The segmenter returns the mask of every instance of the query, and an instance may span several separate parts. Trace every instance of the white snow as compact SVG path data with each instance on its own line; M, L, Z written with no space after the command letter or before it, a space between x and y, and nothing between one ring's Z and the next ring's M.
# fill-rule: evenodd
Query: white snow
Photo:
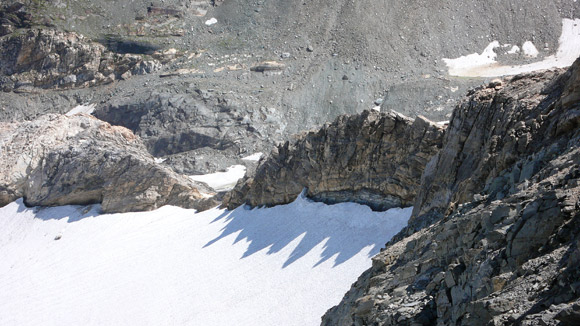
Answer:
M350 203L329 206L321 203L315 203L301 197L291 204L265 209L248 210L242 207L232 211L214 209L200 213L170 206L150 212L99 215L99 207L67 206L52 208L26 208L21 199L0 209L0 325L236 325L319 325L321 316L331 307L337 304L359 275L371 265L370 257L378 253L380 247L405 225L411 212L411 208L391 210L387 212L372 212L368 207Z
M449 75L455 76L474 77L495 77L507 75L513 75L545 69L556 68L562 68L570 66L580 55L580 19L571 20L569 19L563 19L562 24L562 33L559 39L559 46L557 52L553 55L545 57L543 60L529 64L512 66L502 65L495 61L496 57L494 49L500 45L497 41L491 42L481 54L472 54L454 59L443 59L449 68ZM531 42L525 42L522 46L522 50L524 54L533 56L537 50Z
M262 152L258 152L251 155L247 156L243 158L242 159L242 160L251 161L259 161L263 154Z
M155 157L154 159L155 163L159 164L163 163L166 159L167 158L159 158Z
M481 54L474 53L469 55L464 56L454 59L443 59L448 66L450 75L455 75L455 72L462 71L475 67L484 66L489 65L495 63L497 55L494 51L494 49L500 46L499 41L494 41L485 48Z
M537 57L539 53L539 52L535 46L531 41L525 41L522 46L522 50L524 54L525 55L529 57Z
M507 54L515 54L520 52L520 48L516 45L514 45L508 52L507 50Z
M205 22L205 25L210 26L217 23L217 19L215 18L211 18Z
M246 167L242 165L235 165L230 167L224 172L219 172L203 175L195 175L189 176L192 180L197 181L203 182L207 184L212 188L217 191L225 191L233 189L237 182L240 178L244 177L246 171Z
M90 114L94 112L96 105L94 104L82 104L84 105L79 105L75 107L69 111L65 114L67 116L71 116L80 113Z

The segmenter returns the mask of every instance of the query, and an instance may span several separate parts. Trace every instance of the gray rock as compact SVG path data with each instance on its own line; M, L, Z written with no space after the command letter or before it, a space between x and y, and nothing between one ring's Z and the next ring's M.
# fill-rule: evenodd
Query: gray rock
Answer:
M578 105L569 98L579 98L580 60L568 71L549 71L515 77L510 81L477 90L456 109L445 136L442 148L425 170L413 217L408 227L392 239L384 250L373 259L373 267L360 277L338 306L332 308L323 316L322 325L497 325L575 325L579 322L580 282L580 183L574 181L580 176L580 128L561 128L568 123L575 125L575 116L569 113ZM390 293L389 297L379 303L375 298L370 310L359 316L352 313L361 298L368 298L377 293ZM518 177L509 177L518 168L518 175L527 162L535 162L520 185ZM513 189L499 197L492 193L498 189ZM414 286L423 280L432 280L425 288ZM404 309L407 302L421 302L412 309ZM519 141L525 134L527 145L521 147ZM417 276L410 273L419 265Z
M52 206L56 205L101 203L103 212L119 212L151 210L168 204L191 208L207 207L208 203L204 201L201 191L210 192L207 186L194 184L191 180L155 163L152 156L147 153L140 139L126 128L110 125L87 115L77 115L69 117L62 115L47 115L30 122L9 124L4 123L0 127L0 205L5 205L21 196L27 205Z
M273 151L271 155L258 166L255 175L246 177L224 199L224 205L231 209L243 204L254 206L283 204L293 201L306 187L308 197L328 203L355 202L368 205L372 208L378 210L411 205L417 192L421 174L430 157L435 154L443 136L443 129L421 117L413 120L393 112L384 114L373 111L366 111L359 115L339 117L331 124L324 127L319 131L305 134L293 143L287 142Z
M149 73L160 69L161 65L157 60L143 61L142 57L129 54L118 54L108 51L104 46L76 33L58 31L54 29L28 29L22 34L14 33L0 40L0 76L9 76L14 83L29 84L35 88L50 89L59 88L84 87L107 83L111 81L111 75L118 79L122 76L129 77L132 71L136 74Z

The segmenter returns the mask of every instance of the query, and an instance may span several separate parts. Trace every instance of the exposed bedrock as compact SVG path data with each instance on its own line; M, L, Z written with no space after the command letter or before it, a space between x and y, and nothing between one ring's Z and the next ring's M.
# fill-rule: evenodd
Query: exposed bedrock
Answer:
M276 148L269 157L260 163L254 175L243 179L237 185L224 199L224 205L231 209L243 204L254 206L283 204L293 201L304 188L308 188L307 197L328 203L347 202L356 202L368 205L372 208L378 210L411 205L418 190L421 174L427 162L436 152L441 143L444 129L421 117L412 120L394 112L383 114L373 111L365 111L361 114L350 116L340 116L332 123L325 126L317 132L309 132Z
M580 61L569 70L548 71L514 77L505 84L495 82L474 92L457 107L445 135L442 148L425 169L410 225L391 240L380 254L373 258L373 266L360 277L339 305L329 310L323 318L322 325L574 325L580 324L580 273L577 266L580 261L580 161Z
M214 92L194 88L183 94L175 94L164 90L156 91L134 92L131 96L118 98L103 106L97 108L93 114L97 117L114 125L121 125L131 130L142 138L148 150L153 156L166 158L166 163L177 171L189 174L201 174L223 169L233 164L245 164L240 158L258 152L263 152L270 148L275 141L281 139L281 132L287 124L282 111L264 107L256 108L243 104L230 94Z
M206 200L200 190L208 192L207 187L193 182L187 178L157 164L145 148L139 137L126 128L115 126L86 115L65 116L50 114L29 122L0 124L0 205L5 205L22 196L27 205L53 206L57 205L78 204L82 205L100 203L104 212L121 212L151 210L164 205L174 205L183 207L201 209L213 204Z
M90 40L80 34L49 29L32 28L23 30L0 38L0 91L31 92L41 89L63 89L75 87L85 87L100 84L110 83L121 78L125 79L134 74L145 74L160 69L161 63L155 59L145 60L142 56L130 54L117 54L106 50L105 46Z

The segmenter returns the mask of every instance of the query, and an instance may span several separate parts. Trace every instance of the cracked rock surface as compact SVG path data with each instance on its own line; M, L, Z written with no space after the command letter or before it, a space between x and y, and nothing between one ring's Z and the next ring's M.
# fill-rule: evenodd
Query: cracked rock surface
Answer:
M381 253L373 258L373 267L365 272L352 287L339 305L330 309L323 318L322 325L577 325L580 321L580 275L578 267L580 256L580 118L578 111L580 60L568 71L559 70L516 76L506 83L495 83L475 91L455 109L440 151L427 166L409 226L392 239Z

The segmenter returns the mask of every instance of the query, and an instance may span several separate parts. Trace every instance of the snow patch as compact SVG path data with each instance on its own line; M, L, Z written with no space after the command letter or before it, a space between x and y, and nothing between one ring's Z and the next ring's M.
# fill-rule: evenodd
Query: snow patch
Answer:
M371 266L371 257L407 223L413 208L395 209L384 212L374 212L365 206L351 203L328 205L313 202L301 197L291 204L265 209L248 210L242 207L232 211L214 209L199 213L189 210L168 206L149 212L98 215L100 207L67 206L46 208L27 208L21 199L0 209L0 325L202 325L206 326L237 325L318 325L326 310L337 304L359 275Z
M91 114L94 112L96 105L94 104L83 104L75 107L69 111L64 115L69 116L70 116L81 113L87 114Z
M208 20L205 23L205 25L210 26L217 23L217 19L216 18L212 18Z
M233 189L239 179L244 177L246 171L246 167L242 165L235 165L230 167L224 172L219 172L203 175L195 175L189 176L191 180L203 182L205 183L218 192L225 191Z
M559 39L559 44L557 52L553 55L544 58L543 60L529 64L511 66L501 65L495 61L496 57L494 50L500 44L496 41L492 42L481 54L472 54L454 59L443 59L449 68L449 75L455 76L472 77L495 77L507 75L513 75L545 69L569 67L580 55L580 19L563 19L562 24L562 33ZM537 50L531 42L526 42L522 47L526 46L526 49L522 49L525 54L534 56L533 55Z
M493 41L483 50L484 51L480 54L475 53L454 59L448 59L444 58L443 60L449 68L449 72L452 76L456 72L462 71L474 67L489 65L495 63L497 55L494 51L494 49L500 46L499 41Z
M258 152L251 155L247 156L243 158L242 159L242 160L251 161L259 161L263 154L262 152Z
M160 164L164 162L165 160L166 162L166 158L159 158L155 157L154 159L155 163Z
M505 53L510 54L515 54L520 52L520 48L516 45L514 45L510 50Z
M539 53L539 52L535 46L531 41L525 41L522 46L522 50L524 54L525 55L529 57L537 57Z

